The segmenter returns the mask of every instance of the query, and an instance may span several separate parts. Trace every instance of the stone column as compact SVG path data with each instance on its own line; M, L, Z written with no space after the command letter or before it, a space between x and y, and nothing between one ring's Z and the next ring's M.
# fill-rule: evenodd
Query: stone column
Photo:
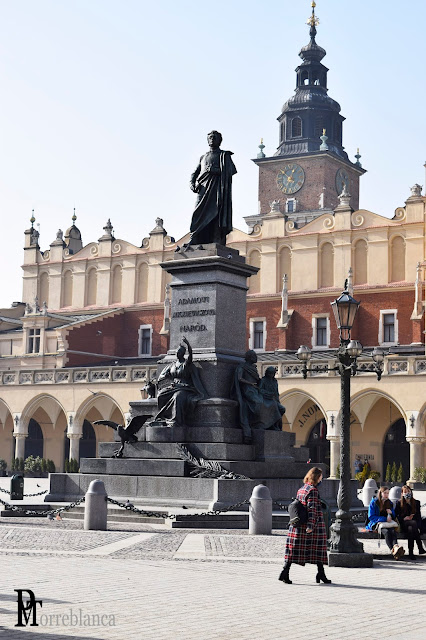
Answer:
M24 458L25 456L25 440L28 434L14 433L15 441L15 458Z
M78 461L79 459L79 442L81 435L82 434L68 433L67 436L68 437L70 442L69 455L69 460L74 459Z
M75 417L73 413L68 414L68 419L67 436L69 440L70 445L69 452L69 459L79 460L79 441L82 436L82 423L75 419Z
M424 456L423 449L423 445L426 440L426 437L420 436L409 436L406 438L410 445L410 475L409 482L415 482L414 475L415 468L424 466L423 464Z
M15 414L14 419L14 426L15 424L13 435L15 438L15 458L25 458L25 438L29 435L23 424L20 414Z
M330 472L329 479L338 479L336 474L336 470L338 465L340 461L340 437L335 435L327 435L326 437L330 442Z

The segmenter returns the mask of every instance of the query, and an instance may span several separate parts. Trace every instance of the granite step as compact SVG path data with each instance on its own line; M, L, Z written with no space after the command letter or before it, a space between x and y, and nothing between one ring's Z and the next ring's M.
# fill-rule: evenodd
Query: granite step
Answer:
M234 460L242 460L249 461L254 459L254 448L250 445L208 442L204 443L191 443L181 443L187 447L191 454L198 458L202 457L211 460L221 459ZM172 459L183 460L176 443L137 442L125 445L124 454L124 459L132 458L147 459ZM117 449L116 443L99 443L99 452L100 458L111 458Z
M182 477L190 475L187 463L183 460L171 459L110 458L82 458L80 461L80 472L83 474L102 474L113 475L136 476L153 476L176 477Z
M188 477L190 473L190 466L184 460L160 458L156 459L128 458L81 458L80 463L80 472L84 474L97 474L143 476ZM306 463L294 462L294 458L290 457L286 458L282 457L266 461L251 461L218 459L219 464L227 471L246 476L251 479L264 478L303 478L309 468Z

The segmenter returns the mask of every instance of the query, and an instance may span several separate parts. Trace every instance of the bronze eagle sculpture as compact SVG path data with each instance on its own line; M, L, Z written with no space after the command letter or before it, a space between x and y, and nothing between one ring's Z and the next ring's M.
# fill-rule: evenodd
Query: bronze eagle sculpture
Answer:
M99 425L99 424L108 426L116 430L121 442L121 447L115 451L112 457L119 458L123 457L123 452L125 443L134 443L138 441L138 439L135 434L137 433L146 421L146 416L134 416L129 423L127 427L109 420L96 420L93 424Z

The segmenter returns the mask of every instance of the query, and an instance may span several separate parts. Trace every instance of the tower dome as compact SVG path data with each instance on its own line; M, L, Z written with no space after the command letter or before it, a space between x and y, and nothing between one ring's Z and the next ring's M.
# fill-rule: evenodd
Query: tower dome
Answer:
M83 247L82 239L80 230L76 227L75 222L77 218L74 207L74 212L72 218L73 224L66 231L64 237L64 241L67 246L70 254L74 254L81 250Z

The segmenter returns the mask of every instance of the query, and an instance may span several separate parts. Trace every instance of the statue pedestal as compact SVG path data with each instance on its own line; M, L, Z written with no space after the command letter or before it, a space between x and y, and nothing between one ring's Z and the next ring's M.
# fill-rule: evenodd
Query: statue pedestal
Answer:
M159 366L164 366L176 359L176 353L184 336L192 346L194 362L200 365L199 373L209 398L228 399L235 367L242 362L246 349L246 308L247 278L256 273L258 269L247 264L238 251L217 244L206 244L200 249L192 249L175 253L173 260L160 264L172 277L171 290L170 351Z

